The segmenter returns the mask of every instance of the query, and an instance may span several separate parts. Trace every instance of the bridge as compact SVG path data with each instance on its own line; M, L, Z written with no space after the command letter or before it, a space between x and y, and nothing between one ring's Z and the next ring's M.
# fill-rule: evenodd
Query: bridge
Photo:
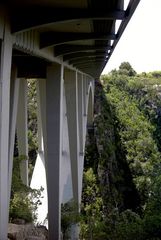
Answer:
M91 126L93 117L94 91L94 82L100 75L111 56L140 0L130 0L126 9L124 5L124 0L38 0L7 0L0 4L0 240L7 240L8 217L11 185L15 134L17 134L19 154L28 156L27 121L27 79L35 78L37 82L38 122L38 159L42 160L45 167L48 198L48 206L49 240L60 239L61 203L68 199L73 198L78 205L81 201L82 179L84 152L87 126ZM28 161L24 160L21 164L21 177L24 184L28 185Z

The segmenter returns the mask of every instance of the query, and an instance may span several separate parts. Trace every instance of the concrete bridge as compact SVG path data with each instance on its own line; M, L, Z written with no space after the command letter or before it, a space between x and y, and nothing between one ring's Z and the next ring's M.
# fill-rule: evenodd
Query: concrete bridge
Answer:
M7 240L8 213L10 196L15 135L17 132L19 154L28 155L27 122L27 79L33 78L37 79L38 121L38 141L39 145L38 158L44 162L46 176L48 200L49 240L60 239L61 203L72 198L79 204L81 199L83 163L87 125L92 125L94 97L94 80L98 78L109 59L140 0L130 0L127 8L124 7L124 0L46 0L7 0L0 4L0 240ZM21 177L24 183L28 186L28 161L24 160L21 164ZM119 29L115 28L120 22Z

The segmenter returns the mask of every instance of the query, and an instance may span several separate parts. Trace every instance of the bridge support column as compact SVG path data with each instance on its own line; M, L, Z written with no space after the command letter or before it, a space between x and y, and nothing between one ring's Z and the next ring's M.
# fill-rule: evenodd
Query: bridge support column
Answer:
M42 153L44 153L44 140L47 138L44 136L46 132L46 79L37 79L37 101L38 109L37 113L38 119L38 151Z
M66 99L67 115L68 126L69 142L70 155L71 163L72 177L73 191L73 195L74 199L77 204L79 203L79 185L78 170L79 150L79 137L78 116L78 96L77 77L77 73L66 68L65 73L65 80L64 78L65 92Z
M82 180L83 175L84 159L84 137L85 135L83 125L83 117L84 119L83 112L83 75L79 73L78 74L78 114L79 132L79 157L78 168L79 186L80 195L79 198L79 202L81 202L81 198Z
M84 136L83 131L83 75L79 73L78 74L78 114L79 130L79 138L80 150L80 154L83 154L84 150L83 141L83 134Z
M45 148L47 179L48 201L48 211L49 233L49 240L59 240L60 238L61 227L60 218L61 203L60 202L60 166L62 154L62 119L63 113L62 115L63 93L63 66L61 65L55 64L47 68L46 92L46 144Z
M86 132L87 118L87 109L88 105L87 107L88 94L87 83L87 78L86 80L87 76L85 75L83 75L83 146L85 147L86 136Z
M28 142L27 123L27 80L25 79L20 79L19 96L18 106L17 125L17 137L18 145L19 155L22 155L27 158L23 160L22 159L20 166L20 170L21 178L23 183L28 186L28 146Z
M18 107L19 91L19 87L20 79L17 78L17 70L16 66L13 66L12 69L11 77L11 81L10 102L10 127L9 144L10 149L9 152L9 171L8 169L9 175L9 184L8 201L9 199L8 204L10 203L10 194L12 178L13 161L14 153L15 135L16 130L17 112Z
M92 87L93 86L89 87L88 99L87 104L87 128L91 128L93 126L93 122L94 108L94 102L92 90L93 92L92 88L91 90Z
M0 239L2 240L6 240L7 238L8 224L8 201L9 201L8 197L9 187L8 181L9 177L8 174L9 166L9 143L10 115L10 81L11 69L12 47L12 38L10 33L10 29L7 23L5 25L5 31L3 31L3 38L0 44L1 51L0 52Z

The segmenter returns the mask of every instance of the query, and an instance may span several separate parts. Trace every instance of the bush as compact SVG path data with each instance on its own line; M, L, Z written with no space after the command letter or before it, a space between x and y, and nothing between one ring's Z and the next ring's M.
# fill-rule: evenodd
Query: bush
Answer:
M28 188L28 190L16 192L10 202L10 218L11 222L13 219L22 219L26 221L27 222L35 222L37 218L37 216L36 212L38 207L41 203L40 199L41 197L42 188L38 190Z
M72 200L68 202L61 205L61 228L63 235L63 239L68 239L68 235L72 225L74 225L79 222L80 218L78 210L78 207L76 203Z
M32 189L23 184L21 179L20 172L20 163L21 161L26 159L26 156L21 156L14 158L13 169L12 183L11 192L11 197L10 204L9 217L11 222L15 219L22 219L26 221L27 222L33 222L37 219L37 215L36 212L38 207L41 203L40 198L41 200L41 194L43 190L43 188L38 189L40 190L34 189Z

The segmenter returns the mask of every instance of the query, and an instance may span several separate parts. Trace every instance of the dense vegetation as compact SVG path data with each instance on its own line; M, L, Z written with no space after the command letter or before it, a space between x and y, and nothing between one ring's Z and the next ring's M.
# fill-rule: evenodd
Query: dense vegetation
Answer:
M84 186L82 200L82 210L81 237L82 239L135 240L161 239L161 140L161 72L157 72L137 74L128 62L120 64L119 70L114 70L107 75L102 76L102 84L96 81L94 131L88 134L88 146L86 150L84 181Z
M11 188L10 211L9 216L9 220L14 222L18 219L22 219L26 222L35 222L37 218L37 209L41 202L41 194L44 188L40 188L39 190L28 187L23 184L20 174L20 165L21 161L26 159L28 156L19 156L17 142L16 140L15 142L14 156L13 165L12 184ZM28 89L28 142L29 150L28 154L29 154L28 158L29 166L29 182L30 182L33 170L35 163L37 153L37 112L36 89L36 83L35 79L30 79L27 81Z

